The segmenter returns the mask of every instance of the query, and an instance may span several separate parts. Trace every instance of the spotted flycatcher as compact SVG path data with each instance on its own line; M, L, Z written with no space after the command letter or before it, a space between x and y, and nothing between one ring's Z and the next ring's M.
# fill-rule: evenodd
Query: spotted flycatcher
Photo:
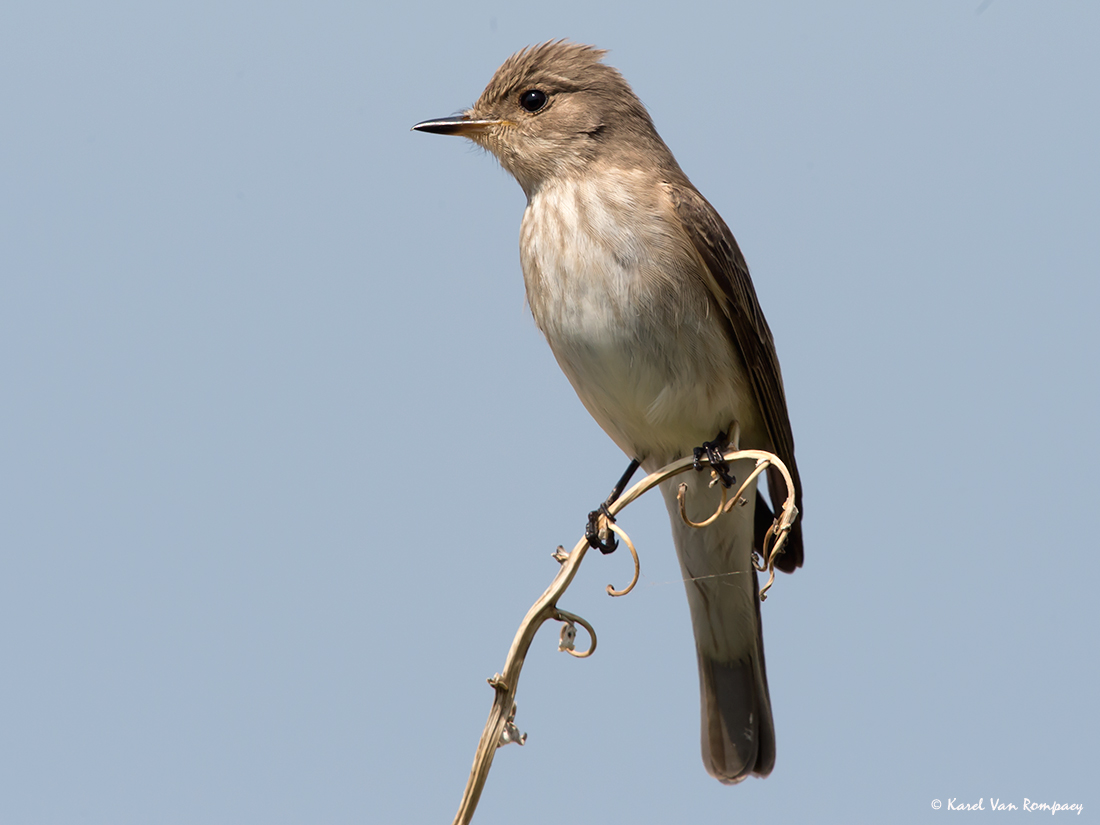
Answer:
M413 127L421 131L466 136L493 153L528 196L519 241L528 306L583 405L617 445L650 472L707 444L724 446L728 436L739 433L741 447L773 451L786 463L800 492L783 384L774 345L741 252L722 218L692 185L656 131L649 114L618 71L602 63L603 50L559 41L528 48L512 56L500 67L475 105L460 116L423 122ZM687 477L688 516L697 521L715 511L722 491L701 475L688 473L662 485L686 587L697 648L701 692L703 761L709 773L727 784L752 775L767 776L775 763L775 736L765 668L757 577L751 558L772 520L772 511L754 486L745 494L748 501L701 530L688 526L680 516L676 488ZM803 563L800 521L796 521L775 566L790 573ZM787 492L781 476L772 467L767 478L772 506L779 508Z

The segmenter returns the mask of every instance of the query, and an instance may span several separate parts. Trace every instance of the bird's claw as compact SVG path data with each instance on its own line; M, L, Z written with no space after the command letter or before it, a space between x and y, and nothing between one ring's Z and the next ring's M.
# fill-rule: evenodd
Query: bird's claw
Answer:
M708 465L703 463L703 458L705 457L718 480L727 488L732 487L736 480L734 476L730 473L728 464L723 457L722 451L728 444L726 435L723 431L712 441L704 442L702 446L694 448L693 453L694 462L693 466L696 471L702 471Z
M589 513L586 527L585 536L589 546L600 551L605 554L610 554L618 548L618 542L614 534L608 531L608 540L604 540L600 538L599 520L602 515L610 522L614 522L615 518L611 515L605 502L597 509Z

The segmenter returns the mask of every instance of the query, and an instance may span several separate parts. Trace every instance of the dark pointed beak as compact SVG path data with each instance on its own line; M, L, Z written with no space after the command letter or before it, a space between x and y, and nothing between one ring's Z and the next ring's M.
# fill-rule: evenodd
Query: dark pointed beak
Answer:
M431 133L448 135L471 136L485 131L488 127L501 124L502 120L483 120L473 119L466 115L453 117L434 119L421 122L413 126L413 130Z

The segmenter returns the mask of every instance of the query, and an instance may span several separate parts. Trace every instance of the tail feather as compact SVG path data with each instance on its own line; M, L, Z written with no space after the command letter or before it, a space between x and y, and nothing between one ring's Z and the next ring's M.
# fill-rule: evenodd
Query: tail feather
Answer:
M709 774L725 784L736 784L749 775L766 776L773 770L776 754L775 735L763 655L762 635L757 622L758 642L756 651L748 660L723 662L710 657L698 650L698 658L700 682L703 762Z
M758 579L750 559L754 543L763 535L758 523L771 514L754 489L747 491L749 504L732 510L707 527L697 529L686 524L680 515L675 486L667 483L662 486L672 521L672 530L685 583L697 650L700 683L703 763L710 774L725 784L735 784L749 775L767 776L775 762L775 738L764 658ZM697 522L716 510L721 492L707 486L706 479L688 475L683 483L688 485L689 518ZM753 505L761 505L763 512L758 515Z

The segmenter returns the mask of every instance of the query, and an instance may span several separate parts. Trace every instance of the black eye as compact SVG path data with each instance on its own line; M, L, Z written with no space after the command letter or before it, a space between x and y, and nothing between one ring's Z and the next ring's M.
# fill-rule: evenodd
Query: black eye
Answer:
M547 96L544 92L537 90L530 90L521 94L519 102L521 107L527 111L533 113L540 111L547 104Z

